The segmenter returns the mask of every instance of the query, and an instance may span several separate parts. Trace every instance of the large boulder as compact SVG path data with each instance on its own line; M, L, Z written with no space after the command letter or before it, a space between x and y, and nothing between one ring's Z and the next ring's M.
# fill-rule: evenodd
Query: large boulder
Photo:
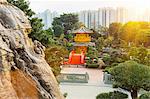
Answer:
M47 63L44 58L44 50L45 48L40 42L36 41L32 42L32 40L28 38L28 34L31 30L31 27L27 18L23 12L21 10L14 6L7 3L6 0L0 0L0 99L36 99L40 98L45 99L64 99L63 95L60 93L59 89L58 84L51 70L51 68Z

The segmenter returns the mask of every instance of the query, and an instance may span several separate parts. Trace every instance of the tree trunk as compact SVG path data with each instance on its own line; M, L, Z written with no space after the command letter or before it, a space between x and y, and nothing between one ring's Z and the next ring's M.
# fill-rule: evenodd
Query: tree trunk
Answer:
M138 95L137 90L133 90L132 89L131 94L132 99L137 99L138 97Z

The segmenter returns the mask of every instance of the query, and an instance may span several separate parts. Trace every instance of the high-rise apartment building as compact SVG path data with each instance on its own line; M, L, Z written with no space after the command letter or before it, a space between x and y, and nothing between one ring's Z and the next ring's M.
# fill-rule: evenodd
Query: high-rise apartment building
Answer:
M52 27L53 18L57 17L60 15L56 12L50 12L50 10L45 10L44 12L40 13L39 13L36 15L34 16L42 19L42 23L44 24L44 29L49 29L47 28Z
M132 21L145 21L150 22L150 9L147 9L143 10L142 8L141 12L139 9L130 9L132 8L128 9L123 7L111 8L113 7L103 7L96 10L87 10L81 11L77 13L79 18L79 21L85 24L86 27L96 29L100 27L100 26L109 27L109 23L110 24L114 22L127 23L125 22ZM57 17L60 15L56 12L51 12L48 10L45 11L36 15L36 17L41 18L43 21L44 26L45 24L44 29L49 29L47 28L52 27L53 18Z
M100 26L104 26L108 27L110 23L117 22L125 23L127 20L127 10L124 8L117 8L105 7L103 8L99 8L98 10L94 10L82 11L78 13L79 17L79 21L83 22L88 28L94 28L94 29L99 27Z

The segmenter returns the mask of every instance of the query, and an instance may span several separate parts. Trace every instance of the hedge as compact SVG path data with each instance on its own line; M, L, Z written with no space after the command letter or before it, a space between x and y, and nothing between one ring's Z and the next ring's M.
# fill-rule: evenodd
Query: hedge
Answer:
M124 93L117 91L113 91L115 92L103 93L102 93L96 96L96 99L127 99L128 97L128 95Z

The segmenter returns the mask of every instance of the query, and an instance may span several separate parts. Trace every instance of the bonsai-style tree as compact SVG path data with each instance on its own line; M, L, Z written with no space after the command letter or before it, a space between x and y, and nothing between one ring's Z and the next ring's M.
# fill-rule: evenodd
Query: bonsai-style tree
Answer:
M72 35L68 32L71 30L75 28L77 23L79 22L78 17L78 15L76 14L71 13L67 14L63 14L59 16L61 17L55 17L52 23L53 28L54 32L55 35L59 37L63 32L65 34L65 38L70 39L70 35Z
M132 99L137 99L138 95L138 91L141 89L143 89L147 91L149 91L150 89L150 67L143 65L133 61L127 61L123 63L121 63L117 66L111 69L110 72L112 74L113 78L113 83L114 87L118 87L126 90L130 92L131 94Z
M60 67L62 64L63 60L66 55L68 55L68 52L65 47L60 46L56 45L52 45L48 47L45 51L46 58L45 56L45 58L48 64L50 65L55 76L58 76L60 73L61 68Z

